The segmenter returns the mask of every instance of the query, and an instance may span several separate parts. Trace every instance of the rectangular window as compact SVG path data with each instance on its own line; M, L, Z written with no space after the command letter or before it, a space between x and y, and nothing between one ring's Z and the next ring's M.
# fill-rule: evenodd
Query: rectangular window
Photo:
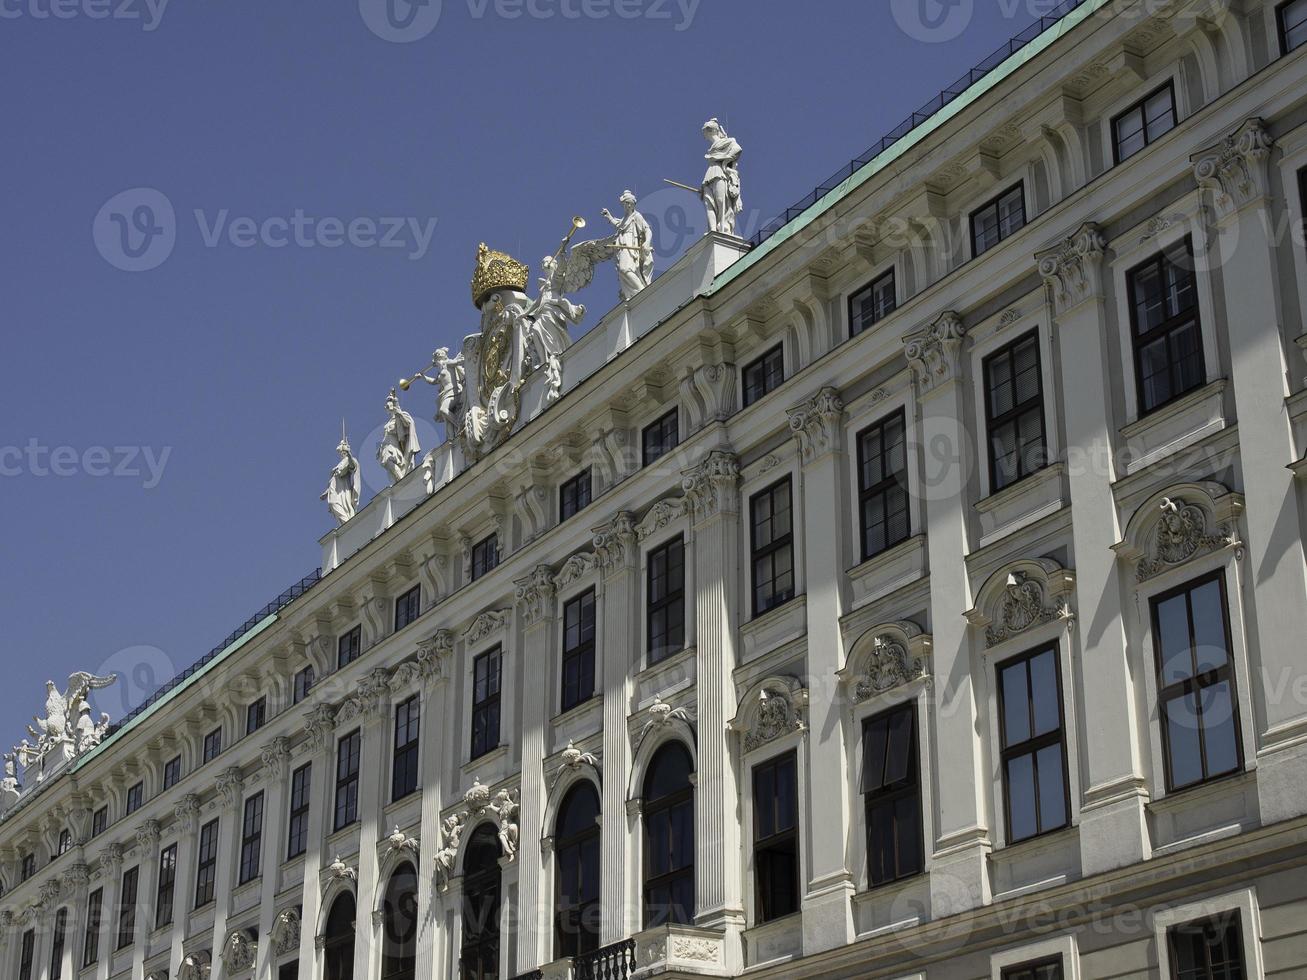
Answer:
M123 873L121 884L119 916L116 949L122 949L131 945L135 939L139 876L139 867L133 867Z
M560 490L560 521L566 521L578 513L590 504L592 500L592 474L590 469L586 469L561 485Z
M753 614L758 616L790 600L795 593L791 485L788 478L752 496L750 500L750 539L752 572Z
M143 804L143 782L138 782L129 788L126 795L125 814L131 814L140 809Z
M647 555L647 647L649 665L655 664L684 648L685 642L684 571L684 548L682 539L678 537Z
M83 948L82 967L86 968L96 963L99 956L99 942L102 925L103 907L103 888L97 888L88 897L87 915L83 940Z
M1015 233L1026 225L1023 182L1015 186L970 214L970 221L973 244L973 258L978 257Z
M1286 0L1277 9L1277 21L1282 55L1286 55L1307 42L1307 0Z
M1307 245L1307 167L1298 172L1299 212L1299 224L1302 241Z
M19 980L33 980L33 964L35 952L35 930L28 930L22 936L19 965Z
M777 345L752 362L746 365L743 370L743 406L748 407L779 387L785 381L783 354L783 345Z
M1063 965L1061 955L1050 958L1005 968L1001 971L1001 980L1063 980Z
M155 908L155 928L159 929L173 922L178 849L175 843L160 851Z
M642 436L642 465L647 467L676 448L679 443L678 409L673 409L643 429Z
M420 585L413 587L398 598L395 604L395 632L400 631L418 619L420 608Z
M207 734L203 740L202 759L203 763L208 763L217 757L222 752L222 732L221 728L217 728Z
M92 838L96 837L103 833L107 828L107 824L108 810L107 806L103 806L94 811L92 818L92 823L91 834Z
M36 874L36 858L34 853L27 853L22 859L20 871L20 879L25 882Z
M471 722L471 759L476 759L499 746L500 734L501 651L498 646L477 656L473 663L473 700Z
M499 550L497 534L492 534L473 545L471 550L470 573L471 580L476 581L499 565Z
M246 721L246 736L252 734L264 726L266 719L267 704L266 697L262 697L247 706Z
M924 865L923 835L920 792L920 769L915 706L911 703L901 705L866 720L863 725L863 791L865 808L869 884L874 887L903 879L922 872Z
M218 844L219 821L215 819L201 828L197 853L197 870L195 900L195 908L199 909L214 901Z
M1067 826L1069 819L1069 795L1067 790L1062 697L1057 647L1047 647L1006 661L997 667L1004 800L1008 843L1013 843Z
M906 540L910 535L905 415L902 410L863 430L858 437L859 496L863 560L868 559Z
M799 881L797 781L797 760L792 752L754 767L753 774L754 855L758 924L796 912L799 906Z
M1171 980L1243 980L1247 976L1243 956L1240 920L1236 912L1214 918L1184 924L1170 928L1167 935L1171 962Z
M306 699L311 691L315 681L315 671L311 665L304 668L295 674L293 684L293 703L297 704Z
M71 850L72 844L72 838L70 829L64 828L60 832L57 849L57 856L61 856Z
M1191 239L1186 238L1133 270L1127 275L1137 389L1141 415L1159 408L1204 383L1206 373L1201 333Z
M54 921L53 926L49 972L49 980L59 980L62 976L63 956L66 940L68 911L67 907L62 907L57 911Z
M392 771L392 802L409 796L418 789L419 763L420 698L415 694L397 706L395 712L394 753Z
M288 860L304 854L307 848L308 830L308 822L310 810L311 764L306 764L292 773L287 855Z
M1040 351L1038 332L1032 332L987 357L984 362L985 396L991 482L991 492L996 492L1040 470L1047 462Z
M180 755L171 759L165 764L163 772L163 788L165 791L178 783L181 777L181 767L182 761Z
M338 831L358 820L358 798L361 746L361 732L356 730L340 739L338 743L335 794L335 802L333 832Z
M595 595L592 589L566 602L564 607L563 624L562 683L561 710L566 711L592 697L595 692Z
M1218 572L1157 597L1151 600L1151 609L1167 786L1173 791L1193 786L1240 770L1242 763L1238 726L1238 709L1231 659L1224 574Z
M1119 164L1139 152L1176 126L1177 120L1173 85L1169 82L1162 87L1128 108L1112 119L1114 162Z
M337 670L342 669L359 658L361 654L361 625L357 625L338 637L337 664Z
M894 269L890 269L859 291L851 296L849 302L849 329L850 337L856 336L886 317L896 309L896 285Z
M238 884L244 884L259 876L261 861L261 848L264 798L263 793L259 792L247 799L244 805Z

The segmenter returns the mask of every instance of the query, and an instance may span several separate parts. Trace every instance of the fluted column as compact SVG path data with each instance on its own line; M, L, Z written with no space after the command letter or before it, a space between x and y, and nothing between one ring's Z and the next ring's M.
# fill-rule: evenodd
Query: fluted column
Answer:
M96 980L107 980L110 974L116 940L117 921L120 902L123 849L119 844L109 844L101 856L100 866L104 889L98 951L99 955L95 970Z
M308 820L308 836L303 866L301 900L302 911L299 974L302 979L319 977L320 952L317 943L322 911L322 891L321 876L324 860L323 849L332 817L335 751L335 711L330 705L319 704L308 712L306 723L312 742L310 780L311 805Z
M534 968L549 959L543 941L547 934L547 912L550 906L542 886L544 874L541 840L546 791L542 761L547 753L545 732L554 686L551 681L557 632L557 604L554 577L550 567L541 565L517 583L516 596L521 620L525 626L522 652L523 704L522 727L520 828L518 862L518 919L516 972L521 973Z
M258 956L255 975L258 980L275 980L276 966L276 955L271 935L277 912L275 902L278 886L280 859L283 853L284 843L282 836L288 791L287 766L290 756L290 743L288 738L279 735L261 750L264 778L264 802L261 865Z
M441 844L440 821L444 791L445 731L448 720L447 702L454 637L448 630L441 630L419 644L418 662L422 677L421 696L421 784L422 788L418 898L417 976L429 980L443 979L446 956L442 954L442 940L448 942L447 933L439 928L436 853Z
M988 901L990 894L985 858L990 847L983 788L987 786L977 734L979 706L972 670L970 639L963 614L971 605L971 589L963 557L967 554L967 474L972 472L975 452L968 426L962 376L965 330L957 313L948 312L904 338L905 356L913 372L917 405L917 464L921 478L918 488L928 548L935 676L948 680L932 687L939 745L947 746L947 764L937 777L936 794L939 823L931 873L932 911L936 914L956 913Z
M1078 468L1070 481L1076 590L1080 603L1078 662L1071 665L1083 692L1083 703L1093 706L1093 722L1081 730L1086 760L1080 816L1082 861L1086 875L1134 864L1150 855L1145 808L1147 796L1140 746L1144 743L1136 710L1136 679L1129 664L1123 612L1127 591L1113 547L1122 535L1112 486L1116 478L1114 448L1117 429L1112 414L1113 397L1108 344L1114 341L1105 314L1105 297L1101 266L1106 242L1092 221L1052 248L1037 254L1038 269L1046 284L1053 312L1068 445L1091 463Z
M603 753L601 861L602 875L601 902L604 914L601 941L606 944L624 940L639 928L633 867L637 844L630 837L626 809L626 791L631 760L627 721L631 708L631 681L633 652L639 649L635 631L638 618L639 571L633 516L622 511L605 527L596 532L594 544L602 575L602 607ZM553 837L553 828L542 828L541 833ZM550 896L542 896L543 903L553 905Z
M1216 216L1215 276L1225 293L1225 328L1229 341L1245 500L1247 577L1253 585L1251 608L1245 608L1254 690L1261 699L1261 750L1258 754L1258 785L1262 822L1271 823L1307 812L1302 786L1307 779L1307 750L1301 743L1307 731L1307 709L1288 693L1302 673L1301 638L1307 634L1307 569L1298 487L1288 465L1297 459L1285 404L1288 393L1282 306L1289 292L1282 288L1276 234L1293 220L1292 213L1273 214L1268 168L1274 144L1261 119L1253 118L1217 145L1194 156L1195 178L1212 199Z
M144 980L144 962L150 951L147 947L153 924L149 917L152 906L152 898L158 876L160 827L156 820L148 819L137 828L135 834L139 864L136 909L136 926L133 949L131 975L134 980Z
M35 936L32 975L35 980L50 980L50 961L53 942L53 926L59 904L59 884L57 880L52 880L45 883L42 889L42 896L34 910L35 916Z
M190 911L193 905L196 869L197 832L200 809L200 798L194 794L187 794L173 807L178 829L177 873L175 886L173 923L170 934L171 945L170 964L181 964L184 942L190 934Z
M218 829L218 845L216 862L215 903L211 973L212 980L227 980L225 968L220 955L227 936L227 922L231 909L231 895L237 874L237 863L241 839L244 793L244 780L239 767L231 767L219 773L216 781L221 797L220 823Z
M737 780L727 722L737 713L733 674L736 665L737 607L739 592L739 463L733 452L713 450L703 462L683 474L682 484L693 511L694 600L697 648L696 687L698 741L696 805L696 924L727 930L727 967L738 966L739 951L738 934L743 925Z
M848 756L837 672L844 667L845 654L840 621L845 611L844 570L850 563L840 515L848 513L844 472L846 452L843 442L843 403L837 390L825 387L807 403L789 412L790 430L797 441L803 466L800 490L804 536L808 639L809 707L812 733L807 742L807 791L804 795L808 848L805 858L807 877L803 893L805 955L848 944L854 938L851 899L857 885L849 869L845 834L821 833L818 829L830 814L849 814L848 781L845 775Z

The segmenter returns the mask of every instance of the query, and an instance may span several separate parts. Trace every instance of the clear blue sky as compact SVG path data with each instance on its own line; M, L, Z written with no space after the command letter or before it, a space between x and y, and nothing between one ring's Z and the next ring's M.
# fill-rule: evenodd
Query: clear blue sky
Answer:
M388 387L476 327L467 284L481 239L537 267L578 212L593 222L629 186L663 228L661 268L703 223L695 199L662 187L663 176L694 183L703 175L701 122L716 114L744 147L745 231L753 231L1032 20L1029 0L445 0L418 7L378 0L0 0L0 126L5 146L0 196L0 499L1 747L8 749L44 702L43 682L78 669L130 671L122 690L131 701L196 658L320 560L317 539L331 526L321 493L344 416L359 459L371 465ZM176 220L138 259L121 248L143 240L139 196L110 200L138 187L163 195ZM615 297L611 270L588 290L592 324ZM354 244L303 246L289 227L300 213L301 240L335 241L355 221ZM422 420L434 413L428 390L405 403ZM392 217L405 221L395 247L379 247ZM117 718L122 695L100 701Z

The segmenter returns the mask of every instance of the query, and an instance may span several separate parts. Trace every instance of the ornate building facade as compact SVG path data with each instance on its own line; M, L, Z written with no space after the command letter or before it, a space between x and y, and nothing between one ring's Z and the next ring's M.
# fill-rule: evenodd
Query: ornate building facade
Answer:
M623 303L568 347L562 292L573 251L527 301L524 266L484 253L474 298L484 320L463 375L445 351L440 404L452 437L420 462L395 401L394 484L355 511L346 440L321 579L304 584L125 722L105 729L83 710L89 674L51 701L50 727L7 774L0 802L0 975L19 980L380 980L543 977L1244 978L1307 976L1307 504L1307 248L1307 0L1086 0L983 72L752 244L714 231L648 286L627 268ZM710 170L719 209L739 200L738 143L704 129L726 162ZM552 334L529 333L553 309Z

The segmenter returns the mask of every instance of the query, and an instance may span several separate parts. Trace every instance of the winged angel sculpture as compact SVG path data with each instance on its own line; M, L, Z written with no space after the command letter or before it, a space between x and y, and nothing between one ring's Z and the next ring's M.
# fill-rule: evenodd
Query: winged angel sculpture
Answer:
M461 354L452 359L443 348L433 357L434 377L422 372L401 382L403 389L419 379L439 388L439 416L468 460L476 460L493 449L511 432L519 414L522 388L534 372L545 372L544 404L552 403L562 394L562 355L571 343L569 328L582 322L586 308L567 299L567 294L581 290L593 280L596 266L617 254L616 237L571 245L571 238L586 222L578 216L556 253L542 260L538 294L534 299L525 294L530 269L510 256L481 244L471 285L473 302L481 314L480 331L465 337Z
M56 744L62 742L71 742L78 753L99 743L108 727L109 719L108 714L102 714L99 723L92 720L87 696L91 691L105 688L117 681L117 675L98 676L82 670L70 675L65 691L61 694L53 680L46 681L47 695L45 704L46 718L34 717L36 728L28 727L29 732L37 741L37 751L42 755Z

